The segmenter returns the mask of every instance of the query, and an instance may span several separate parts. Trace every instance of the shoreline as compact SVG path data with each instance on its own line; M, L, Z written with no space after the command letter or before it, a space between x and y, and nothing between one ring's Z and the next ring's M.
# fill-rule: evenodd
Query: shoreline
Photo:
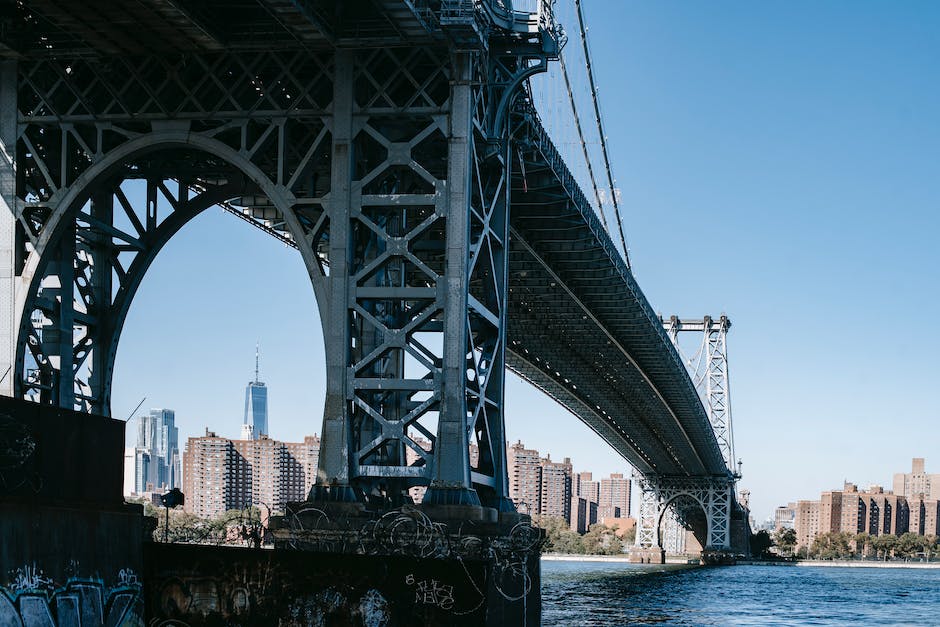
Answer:
M781 567L830 567L853 568L936 569L940 569L940 562L900 562L836 560L769 561L753 560L738 560L735 565ZM630 563L629 555L593 555L548 553L539 557L543 561L604 562L611 563ZM666 565L698 565L698 560L694 559L675 557L666 557Z
M753 560L742 560L737 562L738 565L769 566L812 567L871 568L897 568L920 569L940 569L940 562L900 562L892 561L832 560L805 560L789 562L784 562Z
M548 553L540 556L541 561L567 561L590 562L627 563L631 563L628 555L601 555L579 554ZM699 560L682 557L666 557L666 565L698 565Z

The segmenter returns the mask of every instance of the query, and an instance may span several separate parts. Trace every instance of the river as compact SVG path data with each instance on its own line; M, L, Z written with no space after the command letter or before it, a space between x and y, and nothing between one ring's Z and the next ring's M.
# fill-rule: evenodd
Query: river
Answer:
M691 567L675 565L652 566L623 563L567 561L542 561L542 622L543 626L618 625L646 624L669 625L859 625L940 625L940 569L765 566Z

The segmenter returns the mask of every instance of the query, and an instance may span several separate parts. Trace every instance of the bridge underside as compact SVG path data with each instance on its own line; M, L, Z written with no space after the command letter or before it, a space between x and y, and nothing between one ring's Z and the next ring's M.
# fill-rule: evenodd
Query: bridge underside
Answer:
M141 279L163 244L193 215L216 202L301 250L317 296L327 347L327 392L317 498L397 501L414 485L430 485L428 500L507 508L502 373L509 366L582 419L650 481L728 481L729 475L700 399L661 324L519 88L552 57L556 31L547 15L511 15L495 3L432 3L422 11L406 0L340 2L287 0L92 2L78 4L39 0L14 7L17 25L0 40L0 140L10 160L0 170L0 194L6 206L0 231L10 262L0 268L7 376L5 392L64 407L108 414L111 373L122 323ZM139 208L120 189L124 179L140 179L147 192Z
M687 476L724 476L727 472L704 408L675 350L670 345L658 319L609 238L537 121L531 115L519 117L520 136L528 139L519 153L525 165L513 171L510 265L509 366L565 406L601 436L644 475Z

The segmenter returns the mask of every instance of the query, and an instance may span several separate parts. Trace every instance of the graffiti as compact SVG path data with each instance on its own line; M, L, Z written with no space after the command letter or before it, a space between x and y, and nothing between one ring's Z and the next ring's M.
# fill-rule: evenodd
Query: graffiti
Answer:
M13 571L10 576L11 582L9 588L15 592L33 590L46 590L53 587L53 583L51 579L46 577L40 568L33 564L32 566L26 565Z
M42 486L42 481L38 473L28 471L27 466L33 457L37 447L36 441L26 426L20 423L7 414L0 414L0 487L11 492L25 486L38 493Z
M413 574L409 574L405 580L406 584L410 586L415 586L415 604L435 605L444 610L451 610L454 606L454 586L441 583L434 579L416 581Z
M35 565L27 565L12 572L9 586L0 589L0 625L7 627L45 627L73 625L104 625L108 627L143 627L143 605L140 584L135 573L129 569L120 570L117 586L107 587L101 580L75 577L70 577L63 586L57 585Z

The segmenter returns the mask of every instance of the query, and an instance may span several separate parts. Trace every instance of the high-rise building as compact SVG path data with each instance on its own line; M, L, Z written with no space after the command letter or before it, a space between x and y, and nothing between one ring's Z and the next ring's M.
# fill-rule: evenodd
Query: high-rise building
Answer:
M922 495L929 500L940 500L940 474L929 474L925 472L925 458L913 458L912 463L912 473L896 473L893 478L893 494L910 498Z
M256 506L265 506L272 511L283 511L286 503L305 499L315 481L319 450L319 437L309 436L299 443L278 442L265 436L249 440L229 440L207 430L205 437L189 438L183 457L185 508L198 516L209 518L218 516L228 510Z
M133 493L139 494L145 492L176 488L181 487L180 457L178 435L178 429L175 425L175 411L168 409L151 409L149 415L138 416L137 441L132 453L129 449L125 454L126 458L133 457ZM132 468L129 459L125 466L127 471ZM126 488L131 487L130 481L126 481Z
M778 506L775 510L773 518L773 530L778 530L784 528L793 529L795 521L796 503L791 502L784 506Z
M940 534L940 501L928 499L919 496L909 499L909 513L910 517L909 526L909 531L923 536Z
M507 471L509 483L509 495L519 512L530 514L540 514L542 479L542 471L540 455L539 451L525 448L520 440L516 443L507 447Z
M267 391L266 384L260 381L260 351L256 345L256 363L254 380L249 382L246 388L244 416L241 435L241 440L257 440L263 435L269 435Z
M548 454L541 462L541 481L540 504L538 512L542 517L562 517L570 526L571 518L572 478L573 471L570 458L566 458L561 462L553 462Z
M813 540L819 533L819 511L820 501L813 501L802 500L797 502L795 512L794 527L797 537L797 545L806 547L810 546Z
M585 533L594 524L598 523L599 482L593 481L593 476L591 472L576 473L572 480L572 496L570 510L570 529L579 533Z
M628 518L630 513L631 491L631 480L620 473L613 473L607 478L601 478L598 494L598 518L602 521L606 518Z

